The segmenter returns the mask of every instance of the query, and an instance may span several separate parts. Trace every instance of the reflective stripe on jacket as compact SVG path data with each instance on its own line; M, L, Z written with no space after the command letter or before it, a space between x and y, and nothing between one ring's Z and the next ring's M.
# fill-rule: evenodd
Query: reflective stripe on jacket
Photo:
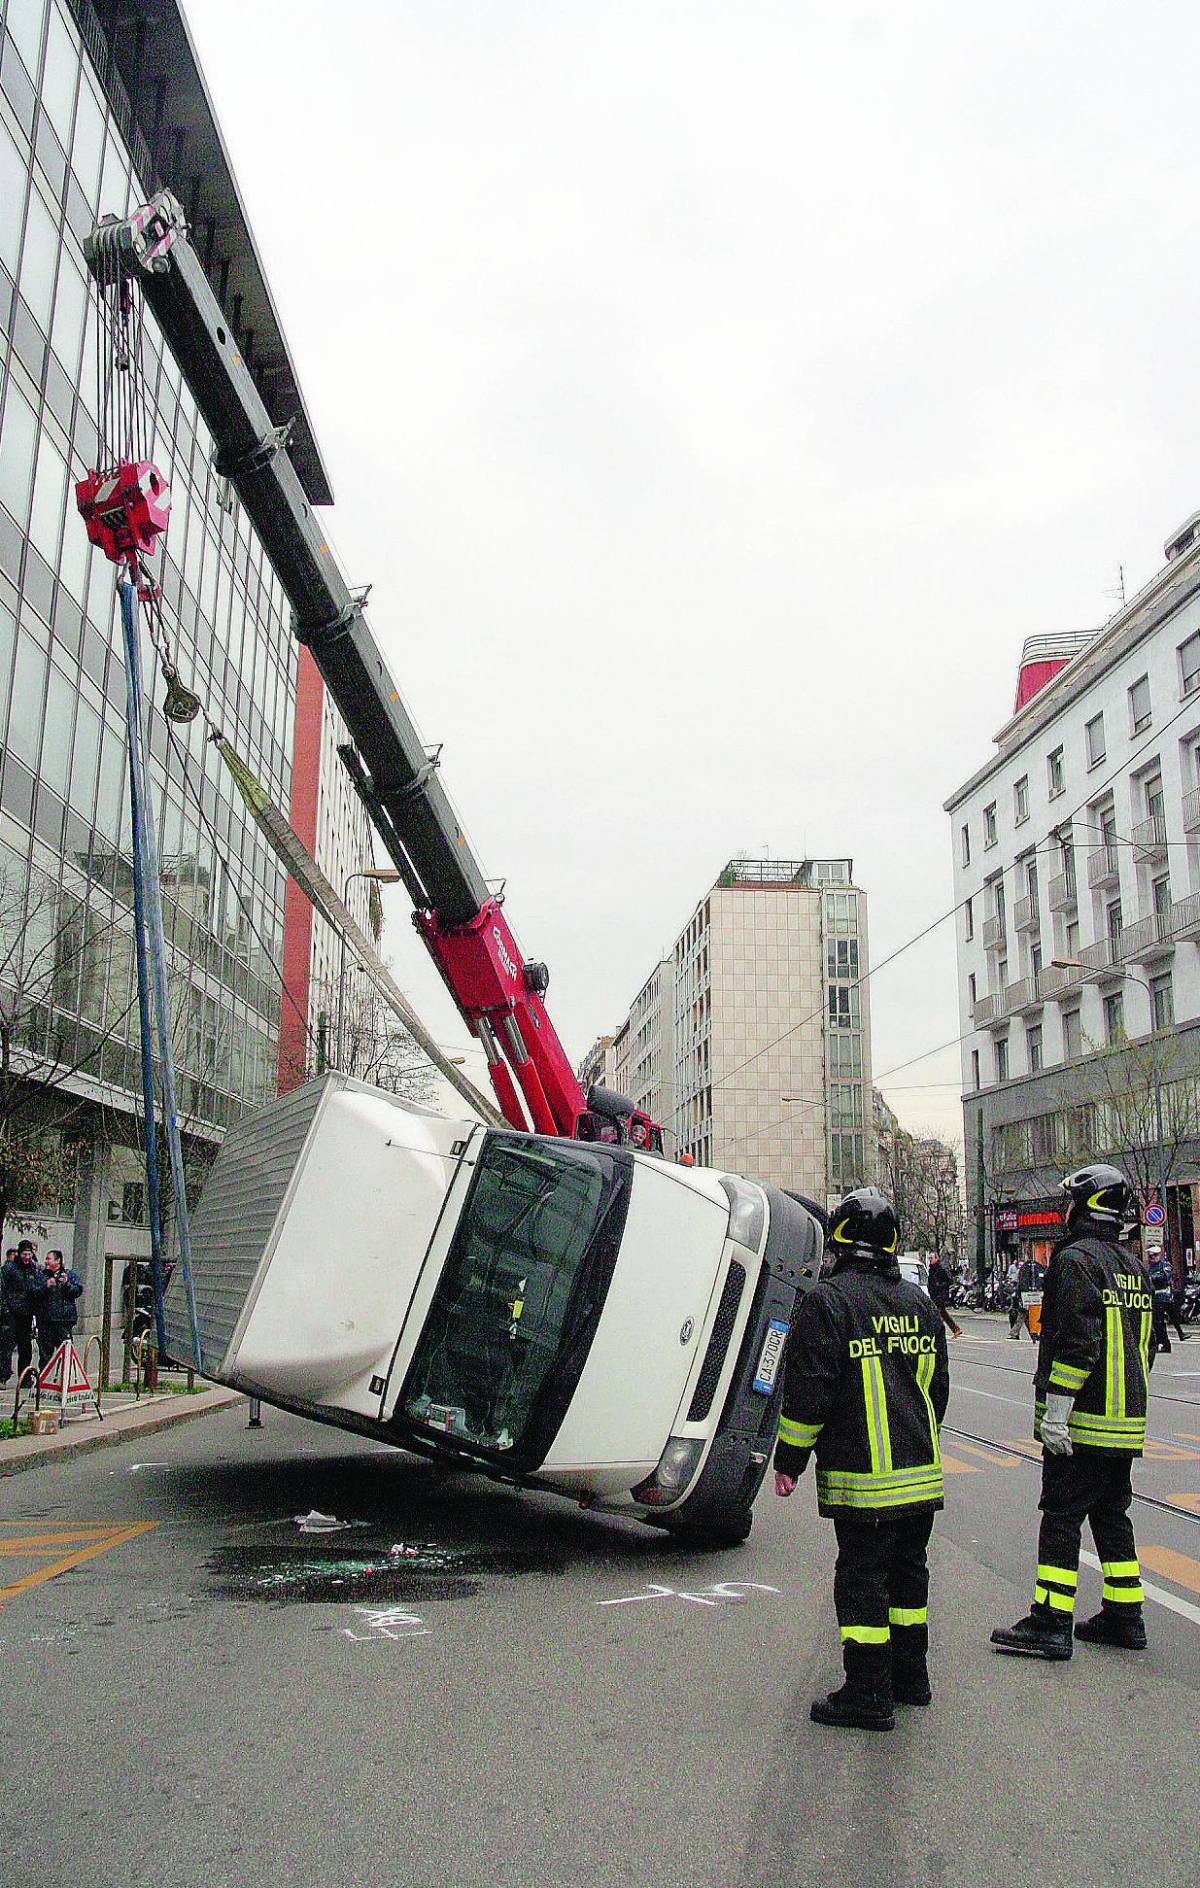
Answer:
M895 1514L944 1505L939 1429L947 1405L949 1384L945 1328L926 1293L902 1279L897 1268L881 1269L854 1261L813 1289L799 1305L787 1343L785 1390L774 1466L786 1474L799 1474L816 1452L818 1506L822 1514Z
M1146 1433L1149 1355L1152 1321L1152 1294L1148 1275L1141 1261L1114 1238L1085 1221L1055 1248L1046 1276L1040 1349L1035 1380L1035 1438L1039 1441L1047 1394L1064 1394L1075 1399L1067 1430L1074 1446L1142 1455Z

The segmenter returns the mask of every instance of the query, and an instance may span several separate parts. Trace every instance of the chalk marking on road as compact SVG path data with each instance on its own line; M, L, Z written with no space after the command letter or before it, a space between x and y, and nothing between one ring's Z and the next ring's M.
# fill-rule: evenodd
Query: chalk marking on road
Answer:
M147 1521L124 1525L113 1525L97 1539L93 1528L76 1530L76 1540L82 1543L70 1552L0 1588L0 1604L18 1595L155 1528L159 1523ZM13 1536L6 1539L6 1551L19 1553L24 1537ZM33 1548L30 1557L40 1553L39 1549ZM45 1537L29 1536L34 1539Z
M1200 1607L1193 1604L1143 1579L1141 1584L1146 1599L1174 1612L1200 1626ZM1097 1571L1102 1571L1100 1559L1084 1550L1080 1556L1081 1562L1090 1566ZM1139 1546L1140 1558L1150 1564L1145 1547Z
M354 1611L371 1629L361 1634L348 1627L342 1629L342 1634L357 1643L398 1642L405 1639L431 1635L431 1631L420 1616L399 1605L383 1608L355 1607Z
M697 1592L676 1589L657 1583L649 1583L645 1592L623 1597L598 1600L595 1604L607 1607L628 1605L648 1600L673 1598L712 1608L718 1607L722 1600L743 1601L750 1590L779 1594L780 1589L763 1583L751 1581L716 1582Z

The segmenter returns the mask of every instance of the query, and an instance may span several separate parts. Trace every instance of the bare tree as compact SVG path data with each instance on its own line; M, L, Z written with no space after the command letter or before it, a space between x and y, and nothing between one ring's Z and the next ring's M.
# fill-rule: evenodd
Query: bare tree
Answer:
M951 1146L934 1137L918 1137L903 1128L885 1103L877 1111L877 1140L881 1185L895 1206L903 1240L910 1249L939 1253L943 1257L955 1261L962 1252L965 1233L965 1215L957 1155Z
M1144 1202L1158 1192L1160 1180L1159 1124L1161 1115L1161 1171L1167 1185L1172 1184L1183 1144L1200 1136L1200 1087L1193 1066L1185 1065L1177 1034L1164 1032L1145 1040L1130 1042L1122 1037L1093 1052L1081 1071L1094 1122L1093 1154L1102 1150L1125 1171Z
M68 1128L80 1102L69 1086L80 1075L100 1076L105 1045L123 1036L131 1004L128 995L105 993L108 937L116 928L116 917L101 918L84 900L32 868L27 883L24 863L10 853L0 865L0 1223L12 1204L29 1205L49 1193L66 1194L75 1171L72 1149L56 1129Z
M352 980L356 987L346 996L343 1032L343 1057L345 1072L406 1099L427 1103L436 1091L435 1071L429 1061L394 1017L372 982L365 976Z

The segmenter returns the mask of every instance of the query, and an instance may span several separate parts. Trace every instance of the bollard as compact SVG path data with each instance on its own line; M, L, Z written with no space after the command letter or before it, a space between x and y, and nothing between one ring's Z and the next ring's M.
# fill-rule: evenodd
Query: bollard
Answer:
M248 1429L258 1428L262 1426L261 1405L261 1399L252 1396L249 1400L249 1408Z

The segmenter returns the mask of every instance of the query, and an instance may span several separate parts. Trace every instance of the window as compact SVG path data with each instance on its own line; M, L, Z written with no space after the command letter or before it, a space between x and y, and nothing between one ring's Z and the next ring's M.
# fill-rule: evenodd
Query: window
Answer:
M1089 769L1101 764L1106 759L1106 752L1103 711L1085 725L1085 740L1087 763Z
M960 832L961 863L964 868L969 866L971 858L969 824L963 823Z
M1164 822L1162 836L1165 837L1165 803L1161 775L1155 774L1146 780L1144 787L1147 817L1154 820Z
M997 1083L1007 1081L1009 1074L1008 1049L1007 1038L999 1038L995 1044L995 1066Z
M1164 1030L1171 1027L1174 1022L1172 975L1168 972L1151 980L1150 988L1152 1011L1152 1026L1155 1031Z
M972 1012L973 1012L977 1002L977 978L976 973L970 973L968 977L968 996L969 1006Z
M1026 863L1025 870L1027 895L1032 905L1036 907L1038 899L1038 866L1036 857L1032 857Z
M966 941L972 940L974 936L973 913L973 905L972 898L968 896L964 903L964 936Z
M1029 816L1029 789L1028 776L1023 776L1014 783L1014 820L1018 825L1028 820Z
M1170 876L1165 874L1153 882L1152 890L1153 910L1157 916L1162 917L1169 915L1171 908Z
M994 847L997 841L996 804L994 801L983 809L984 841L985 849Z
M1118 899L1111 902L1106 909L1106 934L1110 949L1110 962L1116 962L1119 956L1122 931L1122 902Z
M1128 690L1131 732L1136 735L1149 726L1152 717L1148 676L1143 675Z
M1060 1117L1055 1111L1033 1118L1031 1123L1032 1157L1034 1164L1039 1166L1054 1165L1058 1158L1060 1140L1059 1125Z
M1063 1011L1062 1021L1064 1056L1069 1060L1081 1055L1082 1047L1081 1017L1079 1008Z
M1063 762L1064 748L1060 745L1047 756L1048 796L1052 799L1058 797L1065 789Z
M1077 958L1079 954L1080 944L1080 927L1078 919L1069 921L1065 928L1065 956L1072 959Z
M1031 974L1035 980L1039 977L1043 966L1043 956L1041 943L1034 943L1030 949L1030 968Z
M1178 649L1182 695L1188 696L1200 687L1200 632L1195 632Z
M1123 996L1121 991L1105 996L1103 1006L1104 1013L1105 1039L1108 1044L1114 1044L1120 1041L1124 1035Z
M830 978L857 979L859 975L859 948L857 938L829 938L827 942L827 971Z
M978 1049L971 1051L972 1079L972 1086L977 1092L981 1085L980 1066L980 1055Z
M1002 878L997 878L994 882L994 906L999 939L1003 940L1006 935L1006 906L1004 882Z
M837 1029L857 1028L861 1026L859 989L852 986L828 985L829 1027Z
M1040 1072L1043 1066L1042 1037L1042 1028L1040 1024L1030 1026L1027 1031L1027 1048L1028 1066L1030 1074Z

